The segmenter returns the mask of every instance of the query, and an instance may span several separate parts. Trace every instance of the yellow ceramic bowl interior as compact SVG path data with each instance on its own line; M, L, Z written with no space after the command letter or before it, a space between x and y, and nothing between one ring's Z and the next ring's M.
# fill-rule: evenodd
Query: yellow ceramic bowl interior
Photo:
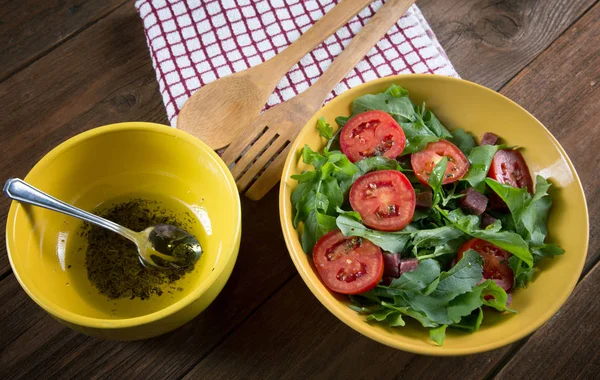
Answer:
M177 215L188 213L193 216L192 231L203 247L204 253L194 270L174 284L181 289L142 301L125 299L110 300L98 292L88 280L85 265L85 249L78 251L85 243L78 233L82 224L80 220L41 208L13 202L9 211L6 234L9 257L15 275L29 296L54 317L77 331L104 338L121 340L140 339L162 334L186 323L208 306L221 290L229 277L237 257L241 233L241 218L239 197L235 183L224 163L208 146L190 135L163 125L133 122L111 125L87 131L59 145L38 162L25 179L30 184L64 201L86 210L136 197L155 200Z
M581 273L587 252L588 236L588 215L582 186L571 162L560 145L544 126L525 110L500 94L468 81L433 75L401 75L372 81L348 91L329 102L306 125L294 143L283 172L280 191L280 217L286 243L294 263L306 284L323 305L345 323L360 333L389 346L417 353L433 355L457 355L477 353L507 345L531 333L556 313L572 291ZM349 115L352 101L362 95L381 92L394 83L409 89L411 99L417 104L424 102L446 126L452 129L461 127L479 137L485 132L495 132L512 145L519 145L532 173L548 177L555 186L552 192L554 203L549 222L549 240L562 246L566 252L563 256L545 260L539 266L539 271L527 289L514 292L512 306L519 314L503 315L493 311L486 312L481 329L473 334L450 330L442 348L429 341L429 333L414 322L400 328L389 328L365 322L364 317L348 308L346 297L331 293L321 282L312 265L312 260L302 250L298 233L293 227L290 195L298 183L289 177L308 168L301 161L299 153L305 143L319 151L324 144L315 127L318 118L323 117L337 128L334 118L340 115Z

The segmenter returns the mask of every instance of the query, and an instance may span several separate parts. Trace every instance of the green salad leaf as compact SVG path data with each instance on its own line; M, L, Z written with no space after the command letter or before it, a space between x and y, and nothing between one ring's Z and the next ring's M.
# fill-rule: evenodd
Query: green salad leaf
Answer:
M563 254L564 250L556 244L545 244L547 233L547 223L552 201L548 193L551 184L539 174L536 178L536 190L533 196L525 189L517 188L503 184L489 178L484 181L507 205L510 211L512 223L516 231L528 244L534 263L545 257L551 257ZM514 287L526 287L533 277L534 271L531 264L524 268L523 263L530 264L521 257L509 259L509 263L515 275Z
M433 207L439 203L443 196L442 184L447 167L448 161L448 157L444 156L442 158L436 165L432 171L428 181L429 186L433 189Z
M408 226L403 230L396 232L389 232L377 231L366 227L355 219L346 215L338 215L336 222L337 226L345 236L356 236L364 238L370 241L384 250L391 253L398 253L403 250L410 239L412 231L414 231L414 227Z
M475 331L479 328L483 319L482 306L489 306L501 311L511 311L506 304L509 296L494 281L488 280L481 283L483 270L481 256L473 250L468 250L457 264L446 272L442 272L438 263L432 259L423 260L413 272L404 273L398 279L394 279L388 287L380 285L371 291L360 296L351 298L353 303L352 308L367 315L367 320L387 320L391 315L393 320L400 315L416 319L425 327L432 328L429 333L442 343L445 336L446 327L455 327ZM366 301L371 307L366 307L361 303Z
M467 157L471 152L476 146L475 140L472 134L468 132L461 128L457 128L452 132L453 137L447 139L458 147Z
M398 161L381 156L374 156L372 157L366 158L360 161L355 164L358 169L358 174L359 176L375 170L392 170L405 171L398 162Z
M393 117L399 122L406 121L412 121L414 118L415 112L413 104L408 96L408 91L397 85L393 85L384 92L376 94L366 94L354 100L352 104L352 115L354 115L368 111L375 110L385 111Z
M483 193L485 189L485 181L493 158L497 151L505 147L501 145L485 145L473 147L469 154L468 158L470 165L469 169L466 174L461 180L466 181L477 190Z
M484 229L479 228L480 222L480 218L474 215L465 215L459 208L449 212L436 206L436 209L454 226L460 229L466 234L473 237L485 240L495 245L508 251L525 262L529 267L533 267L533 258L530 252L527 242L517 233L510 231L500 231L498 228ZM498 223L494 226L500 226Z
M430 339L440 346L442 346L445 340L446 334L446 330L448 326L449 325L442 325L442 326L430 330Z
M302 247L307 254L311 254L316 241L322 236L336 227L335 218L338 214L337 210L342 204L354 176L358 170L355 165L351 163L345 155L338 151L329 152L326 148L322 154L314 151L306 144L302 151L302 158L305 163L314 166L315 170L305 172L291 177L300 183L292 194L291 199L294 209L294 227L298 227L300 222L304 222L301 238ZM324 133L328 133L330 127L321 125Z

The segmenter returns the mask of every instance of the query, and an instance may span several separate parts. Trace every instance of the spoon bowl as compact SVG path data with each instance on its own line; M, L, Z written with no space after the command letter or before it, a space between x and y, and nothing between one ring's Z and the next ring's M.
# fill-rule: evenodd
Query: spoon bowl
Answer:
M143 265L152 265L157 267L178 269L190 266L200 259L203 252L201 245L196 238L183 229L171 225L163 224L159 224L148 228L138 234L139 238L137 244L140 261Z

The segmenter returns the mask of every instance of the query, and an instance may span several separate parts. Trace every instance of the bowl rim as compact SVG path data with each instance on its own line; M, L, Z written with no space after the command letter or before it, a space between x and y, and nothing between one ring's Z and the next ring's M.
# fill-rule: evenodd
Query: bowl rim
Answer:
M293 207L290 202L286 184L289 176L293 170L293 165L297 152L300 138L307 129L313 127L314 120L321 110L316 113L301 130L292 144L285 162L280 183L279 196L280 222L288 252L295 266L305 283L317 299L334 315L349 327L373 340L391 347L414 353L435 356L452 356L474 354L488 351L502 347L517 341L531 334L550 319L564 304L577 284L585 263L589 246L589 214L584 190L581 181L575 168L564 149L548 129L534 116L514 101L493 90L473 82L458 78L432 74L400 74L376 79L362 84L347 91L339 96L346 96L367 85L397 83L407 78L412 78L456 82L490 93L518 108L539 125L556 147L562 158L567 164L573 175L577 188L581 195L584 203L584 209L585 231L584 254L579 259L577 276L573 275L568 283L567 290L560 298L555 307L545 309L535 321L514 334L507 335L502 339L471 347L458 348L432 347L421 346L388 337L357 318L351 318L340 312L342 307L330 292L321 285L311 266L303 267L299 261L298 255L306 255L303 251L298 253L292 242L298 241L297 231L293 227L291 219Z
M72 324L87 327L101 329L121 329L148 324L163 319L184 309L197 300L212 287L225 270L230 260L237 260L238 251L237 247L241 237L241 207L239 194L233 177L222 159L207 145L199 139L187 133L172 127L156 123L132 121L128 122L116 123L98 127L85 131L72 137L55 147L38 161L25 177L26 182L31 175L38 174L42 167L76 145L99 136L118 132L139 131L163 134L180 139L195 146L217 164L230 192L235 195L235 219L233 223L235 239L231 243L231 249L223 255L223 259L215 263L215 270L195 289L183 298L167 307L146 315L131 318L115 319L87 317L61 307L52 302L45 302L29 289L19 273L15 269L11 252L15 250L14 242L11 238L17 210L20 205L17 201L12 201L7 218L6 233L6 241L7 253L13 274L31 299L53 316Z

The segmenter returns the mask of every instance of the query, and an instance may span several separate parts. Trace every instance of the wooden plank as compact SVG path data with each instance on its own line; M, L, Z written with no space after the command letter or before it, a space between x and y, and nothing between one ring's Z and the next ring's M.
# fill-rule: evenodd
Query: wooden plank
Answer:
M600 371L600 340L598 336L598 322L600 318L600 304L597 300L597 296L600 291L600 264L597 264L587 276L581 281L576 290L558 314L536 332L499 373L496 378L501 379L543 378L552 379L587 379L598 378Z
M523 1L465 0L457 1L419 0L418 4L432 27L458 72L463 78L479 83L496 90L500 89L504 84L545 49L592 5L596 0L535 0Z
M0 62L0 82L12 74L46 53L58 44L63 42L92 23L103 17L125 2L125 0L96 0L83 2L74 0L63 1L55 0L46 1L32 0L22 1L4 1L1 7L0 16L0 44L3 50Z
M0 300L2 300L2 308L0 308L0 326L2 326L2 332L0 335L0 350L7 346L43 317L43 310L32 310L22 306L26 303L33 303L22 289L13 275L8 277L2 281L2 286L0 286Z
M436 358L409 354L380 345L370 345L367 339L342 326L321 306L319 312L317 302L302 285L301 279L296 276L244 324L189 373L189 377L209 374L214 378L247 377L284 377L297 371L304 375L321 375L325 379L333 373L341 378L355 375L359 369L371 377L380 379L401 377L412 378L481 378L495 371L521 347L521 342L491 352L459 358ZM594 172L598 158L580 153L593 151L599 142L598 125L593 115L600 114L599 93L596 85L600 72L600 43L595 43L600 25L600 5L597 5L503 89L502 93L516 100L540 119L554 133L574 159L585 187L593 195L600 191L600 182ZM589 264L597 262L599 257L597 226L600 222L599 207L593 196L588 198L591 218L592 238L588 259ZM587 336L596 336L599 332L596 324L592 333L587 329ZM581 308L589 307L589 301L583 296ZM548 351L556 347L547 339ZM569 312L561 309L555 319ZM591 325L598 318L587 319ZM591 371L593 367L587 367L581 371ZM540 364L545 362L540 354ZM567 336L565 327L561 333Z

